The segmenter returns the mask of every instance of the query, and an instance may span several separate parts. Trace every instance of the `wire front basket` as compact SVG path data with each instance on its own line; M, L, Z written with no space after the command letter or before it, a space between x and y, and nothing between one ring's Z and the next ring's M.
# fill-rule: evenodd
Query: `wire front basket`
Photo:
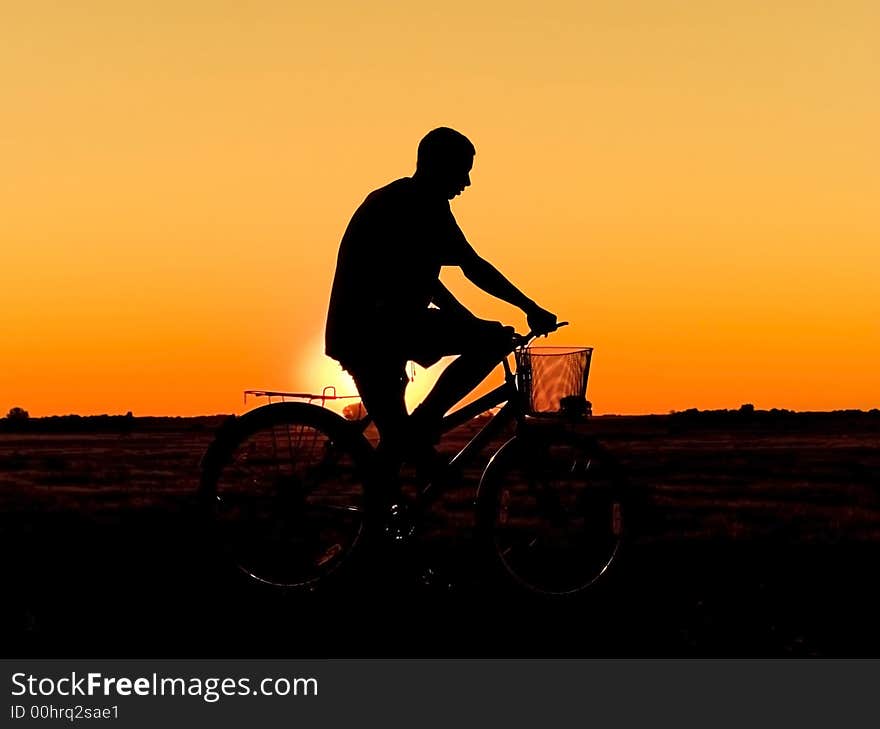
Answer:
M582 417L591 414L590 403L585 399L593 347L527 347L516 350L517 376L517 385L525 400L528 414L539 416Z

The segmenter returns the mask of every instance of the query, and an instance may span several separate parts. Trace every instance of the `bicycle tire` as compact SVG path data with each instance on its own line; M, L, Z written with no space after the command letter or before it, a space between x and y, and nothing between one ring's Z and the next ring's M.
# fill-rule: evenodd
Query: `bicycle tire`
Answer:
M545 434L518 434L505 443L495 454L483 474L477 494L477 536L481 551L488 564L489 571L501 584L518 592L546 598L568 597L593 591L608 580L613 565L619 561L625 535L624 520L627 491L622 471L608 451L593 439L566 432L553 432Z
M363 434L333 412L309 403L270 403L225 423L203 458L199 495L200 510L209 527L213 547L218 550L224 562L253 582L286 590L310 592L330 583L347 571L365 540L371 522L372 504L367 482L372 450Z

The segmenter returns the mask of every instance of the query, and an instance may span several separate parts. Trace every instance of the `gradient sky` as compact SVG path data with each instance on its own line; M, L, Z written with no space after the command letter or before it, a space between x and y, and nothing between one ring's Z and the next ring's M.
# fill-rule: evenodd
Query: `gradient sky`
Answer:
M370 190L413 171L417 141L430 128L448 124L468 135L478 148L470 188L452 209L472 244L532 297L574 324L546 343L591 345L596 349L588 394L597 413L646 413L698 407L870 408L880 406L880 299L875 282L880 265L880 5L875 0L824 2L686 1L400 2L238 2L181 0L52 2L33 0L0 10L0 335L0 412L19 405L35 415L74 413L196 414L243 411L244 388L317 389L328 383L351 389L322 351L322 331L338 242L352 212ZM520 312L474 291L455 270L442 277L479 314L523 326ZM431 374L418 371L412 399L424 391Z

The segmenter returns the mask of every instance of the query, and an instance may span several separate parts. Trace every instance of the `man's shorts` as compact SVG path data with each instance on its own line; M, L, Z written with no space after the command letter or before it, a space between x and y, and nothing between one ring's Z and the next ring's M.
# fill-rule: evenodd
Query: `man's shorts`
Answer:
M458 317L447 314L438 309L427 309L423 315L423 323L408 333L407 342L406 359L428 367L438 362L442 357L451 355L493 353L504 349L511 341L510 334L505 335L505 328L499 322L480 319L475 317Z
M424 367L430 367L445 356L464 355L497 355L499 359L510 350L511 330L499 322L470 317L461 317L449 314L438 309L429 308L419 315L419 319L384 343L378 337L375 344L342 365L350 372L358 372L393 369L405 372L406 363L411 360Z

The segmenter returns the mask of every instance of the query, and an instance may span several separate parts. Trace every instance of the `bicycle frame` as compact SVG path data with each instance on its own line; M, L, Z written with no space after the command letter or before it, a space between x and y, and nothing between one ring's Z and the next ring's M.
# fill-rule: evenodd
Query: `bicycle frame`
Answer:
M444 434L465 423L480 414L502 403L506 403L471 439L463 448L450 459L449 467L453 469L473 455L477 453L514 419L519 427L524 423L525 409L521 400L521 394L516 385L516 377L510 365L509 358L513 351L527 345L530 341L538 336L534 331L524 335L515 335L518 342L517 346L501 360L505 372L504 383L472 402L444 416L441 422L441 433ZM420 494L427 503L444 491L432 480ZM359 422L361 429L365 429L371 421L369 414ZM568 324L568 322L559 322L557 329Z
M516 377L509 362L511 352L500 361L504 368L505 375L503 384L472 402L444 416L441 422L441 433L445 434L482 413L504 402L502 409L494 415L449 462L449 467L454 467L481 450L484 445L491 440L514 418L520 425L524 419L524 410L516 384ZM269 398L271 404L273 398L279 398L282 403L292 399L306 400L310 403L322 408L328 400L355 398L358 395L344 396L337 396L334 387L328 387L319 395L315 394L260 390L245 390L245 401L248 395ZM365 416L351 423L349 427L353 427L362 434L372 422L372 418L368 412ZM422 497L435 491L435 484L431 483L422 493ZM534 337L531 333L525 336L519 335L519 340L524 343ZM290 431L288 427L288 441L290 438ZM274 443L275 434L274 430L272 435Z
M516 387L515 376L506 357L503 361L505 373L505 380L503 384L469 404L462 407L445 416L442 421L442 432L446 433L472 419L481 413L504 402L502 409L495 414L451 460L450 465L454 466L465 460L491 440L514 418L519 424L524 417L523 410L519 401L520 394Z
M449 467L453 469L477 453L501 431L513 418L520 422L523 417L523 411L518 402L519 394L515 382L515 376L511 370L507 357L503 361L505 372L505 379L504 383L476 400L445 416L442 421L441 432L445 434L491 408L503 403L504 405L470 440L463 448L450 459ZM432 480L419 493L424 505L431 502L445 491L444 485Z
M507 355L502 361L505 375L504 383L476 400L444 416L441 429L444 434L470 420L493 407L505 402L503 407L479 430L463 448L450 459L449 467L453 469L477 453L514 419L519 426L524 422L525 412L521 402L521 394L516 386L516 380ZM444 489L432 480L421 493L421 498L428 502L440 495Z

